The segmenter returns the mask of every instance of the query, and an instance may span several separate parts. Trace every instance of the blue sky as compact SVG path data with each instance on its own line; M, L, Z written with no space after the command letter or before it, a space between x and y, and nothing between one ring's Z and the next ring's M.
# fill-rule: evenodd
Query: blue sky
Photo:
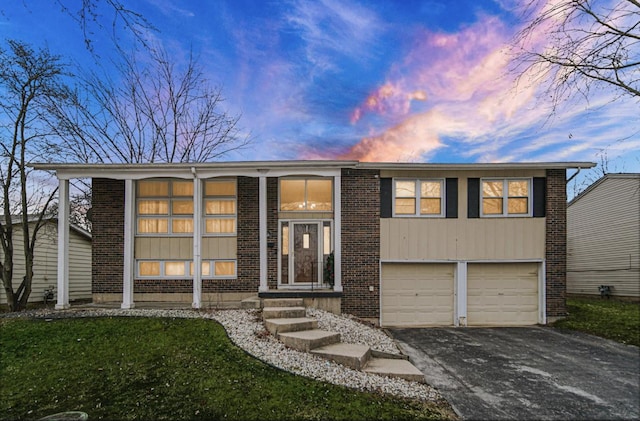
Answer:
M449 162L544 161L598 161L605 151L611 172L640 172L640 116L638 100L620 98L617 92L606 87L595 91L588 102L580 98L563 105L551 119L549 104L538 99L539 85L516 85L508 73L509 59L503 51L520 26L517 0L405 1L373 2L342 0L298 1L228 1L141 0L124 3L145 16L159 31L146 33L147 38L165 47L179 64L193 49L210 80L222 87L226 108L232 113L243 113L239 125L254 138L251 147L226 157L235 160L314 159L356 159L374 161ZM23 40L37 47L43 46L88 69L95 65L85 47L79 26L56 5L56 0L31 0L0 4L0 37ZM105 61L115 53L109 38L111 19L109 9L102 9L103 30L93 26L94 51ZM64 4L79 8L80 0L64 0ZM128 34L117 32L126 45Z

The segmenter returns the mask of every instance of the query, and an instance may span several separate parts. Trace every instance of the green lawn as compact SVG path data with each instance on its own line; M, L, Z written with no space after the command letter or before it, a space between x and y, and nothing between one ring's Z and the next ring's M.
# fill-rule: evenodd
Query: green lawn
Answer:
M388 419L430 419L455 418L448 406L362 392L311 380L276 369L249 356L230 342L222 327L214 321L198 319L126 318L111 318L38 320L0 319L0 420L35 419L63 411L82 411L88 413L90 419L144 420L163 419L175 420L196 419L210 420L219 419L257 420L324 419L365 420Z
M640 304L636 303L626 302L596 298L574 298L567 301L569 316L565 319L554 323L554 327L576 330L614 340L621 343L640 346Z

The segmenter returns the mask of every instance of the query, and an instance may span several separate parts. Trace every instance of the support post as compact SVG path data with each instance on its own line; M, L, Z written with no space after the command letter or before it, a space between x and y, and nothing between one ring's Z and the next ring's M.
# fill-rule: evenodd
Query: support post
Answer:
M456 269L456 309L457 307L456 316L457 316L454 321L454 326L467 326L467 261L458 261Z
M202 282L201 246L202 218L202 181L196 176L195 168L191 170L194 172L193 189L193 202L194 206L193 215L193 300L192 307L196 309L201 308Z
M123 276L123 301L121 305L121 309L131 309L135 307L133 299L134 260L133 251L134 253L135 211L135 190L133 180L127 179L125 183L124 212L124 243Z
M59 179L59 198L58 221L58 247L57 282L57 302L55 306L56 311L70 308L69 301L69 211L69 180L65 179Z
M264 175L260 175L259 178L259 247L260 255L259 259L260 269L260 279L259 292L265 292L269 290L268 283L267 237L268 232L267 229L267 177Z
M341 175L334 176L334 248L334 291L339 292L343 292L342 284L341 273Z

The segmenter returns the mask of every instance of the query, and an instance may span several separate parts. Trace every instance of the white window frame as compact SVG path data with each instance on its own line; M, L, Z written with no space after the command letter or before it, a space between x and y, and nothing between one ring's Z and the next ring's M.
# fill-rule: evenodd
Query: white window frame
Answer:
M194 218L192 213L190 218L188 214L173 214L173 203L174 199L178 201L182 200L187 201L191 200L193 203L193 196L173 196L173 181L181 182L191 180L169 178L155 179L143 179L138 181L148 181L169 182L169 192L168 196L147 196L141 197L136 195L135 213L136 219L136 237L192 237L194 232L176 233L173 232L173 220L187 220L191 219L193 224L197 223ZM160 215L156 214L139 214L139 202L147 200L166 200L168 203L168 213ZM156 233L140 232L139 227L139 223L140 219L155 219L159 220L163 219L167 219L167 233L160 232Z
M135 275L136 279L185 279L190 280L194 278L190 273L190 266L193 260L175 259L136 259L135 266ZM209 263L210 271L208 274L202 272L202 279L237 279L237 259L203 259L201 263ZM180 276L166 275L165 270L165 262L184 262L185 275ZM160 275L150 275L144 276L140 274L140 262L158 262L160 267ZM219 262L230 262L234 263L234 271L233 275L215 276L215 265Z
M238 202L237 198L238 194L238 185L237 178L213 178L211 179L203 179L202 198L203 203L202 210L202 221L200 222L202 225L201 233L202 237L236 237L238 230ZM206 214L206 207L205 203L207 199L220 200L234 200L234 214L230 214L210 215ZM234 182L235 190L233 196L218 196L206 195L206 182L217 182L215 181L230 182L230 181ZM216 219L233 219L235 228L234 233L216 233L206 232L206 221Z
M332 177L280 177L278 180L278 212L293 212L305 214L312 213L333 213L335 209L335 202L334 198L335 186L335 179ZM282 210L281 207L281 192L282 194L281 181L292 181L301 180L305 182L305 190L304 194L305 208L308 202L307 197L308 194L307 181L312 180L323 180L331 182L331 210L311 210L307 209L297 210Z
M444 178L394 178L392 186L392 216L396 218L440 218L445 217L446 197L446 184ZM421 182L439 182L441 187L440 204L440 214L421 214L420 210L421 192ZM414 214L396 214L396 182L414 182L415 190L415 205Z
M483 218L520 218L533 217L533 177L488 177L486 178L481 178L479 191L480 199L479 198L480 216ZM508 213L508 201L509 197L508 190L508 181L527 181L528 185L527 205L528 205L527 213L520 213L516 214L512 213ZM501 214L485 214L483 205L484 201L484 196L483 183L486 181L503 181L502 212Z

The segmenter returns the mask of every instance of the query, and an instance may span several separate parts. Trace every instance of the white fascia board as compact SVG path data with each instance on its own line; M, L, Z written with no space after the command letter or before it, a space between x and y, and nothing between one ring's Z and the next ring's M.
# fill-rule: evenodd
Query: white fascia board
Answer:
M522 170L545 169L593 168L597 164L590 162L507 162L505 163L359 163L358 168L368 169L391 170L422 170L427 171L482 170L509 170L518 169Z

